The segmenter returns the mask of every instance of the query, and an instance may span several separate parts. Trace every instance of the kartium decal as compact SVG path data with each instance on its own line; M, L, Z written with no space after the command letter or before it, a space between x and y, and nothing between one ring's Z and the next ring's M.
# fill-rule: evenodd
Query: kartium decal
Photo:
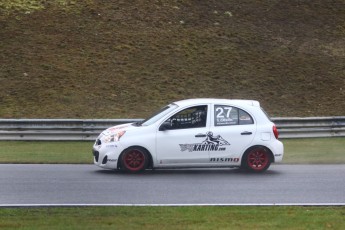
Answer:
M202 143L188 144L179 144L182 152L188 150L189 152L198 151L225 151L227 145L229 145L231 144L220 136L221 135L214 136L212 132L208 132L207 134L206 132L206 138Z

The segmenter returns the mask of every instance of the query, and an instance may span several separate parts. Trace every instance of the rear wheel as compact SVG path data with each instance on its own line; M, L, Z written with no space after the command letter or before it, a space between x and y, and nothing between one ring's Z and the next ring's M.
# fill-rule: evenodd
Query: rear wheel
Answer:
M271 159L269 151L266 148L259 146L249 149L244 155L242 161L242 167L250 171L255 172L262 172L268 169L271 163Z
M148 155L145 149L138 147L132 147L128 149L122 154L121 160L121 164L124 170L128 171L133 173L145 170L147 168L148 162Z

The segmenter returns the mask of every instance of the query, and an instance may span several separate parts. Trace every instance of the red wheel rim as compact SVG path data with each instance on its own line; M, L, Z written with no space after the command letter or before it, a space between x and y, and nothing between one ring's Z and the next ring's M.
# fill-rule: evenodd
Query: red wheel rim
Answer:
M248 155L247 162L250 168L251 168L258 171L262 170L267 166L269 162L269 158L267 153L265 150L261 149L253 149Z
M125 153L124 157L123 157L126 168L127 168L132 171L137 171L143 168L143 167L145 163L145 154L142 152L138 150L132 150L129 152Z

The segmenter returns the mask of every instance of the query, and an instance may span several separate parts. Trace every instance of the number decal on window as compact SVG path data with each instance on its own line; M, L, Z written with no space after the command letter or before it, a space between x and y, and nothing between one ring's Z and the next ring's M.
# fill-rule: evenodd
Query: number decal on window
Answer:
M216 107L216 113L217 113L216 117L219 118L223 118L223 114L222 116L223 112L223 111L222 107L218 107L217 109Z
M238 110L235 108L228 106L215 105L215 124L216 126L231 125L236 125L238 122Z
M217 107L216 110L216 115L217 113L216 117L219 118L230 118L230 113L232 109L232 107ZM227 112L225 113L224 114L224 109Z

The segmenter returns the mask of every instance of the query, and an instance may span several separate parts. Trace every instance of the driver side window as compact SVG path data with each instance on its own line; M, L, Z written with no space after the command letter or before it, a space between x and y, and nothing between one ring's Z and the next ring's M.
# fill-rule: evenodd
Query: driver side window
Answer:
M177 129L197 128L202 127L206 127L207 111L207 105L202 105L204 106L196 106L185 109L179 112L168 119L165 121L170 123L170 130Z

